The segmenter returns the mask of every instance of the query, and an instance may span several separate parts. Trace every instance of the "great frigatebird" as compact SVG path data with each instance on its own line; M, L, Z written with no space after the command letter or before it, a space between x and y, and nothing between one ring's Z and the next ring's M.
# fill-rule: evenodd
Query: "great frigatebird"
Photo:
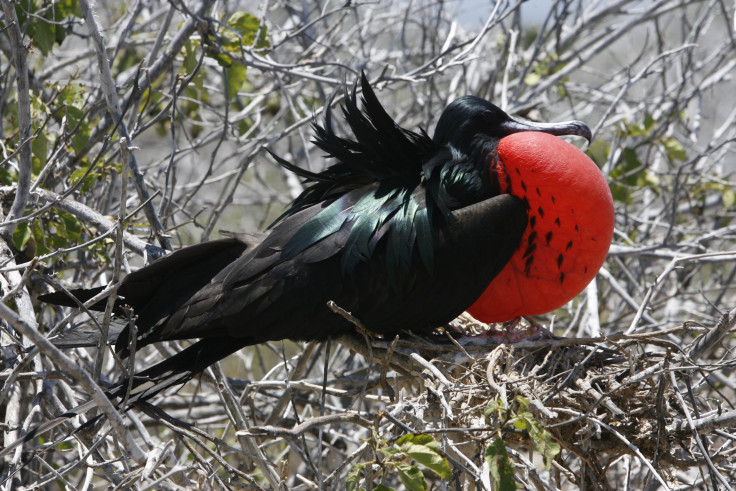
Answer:
M425 334L455 318L466 309L482 320L497 321L546 312L561 306L582 290L601 267L613 235L613 203L606 181L594 163L580 150L553 135L576 135L591 139L590 129L581 122L542 124L515 119L487 101L470 95L455 100L442 112L432 139L424 131L414 132L402 128L385 112L364 75L361 80L363 110L359 110L355 87L345 98L343 112L354 138L341 138L334 131L328 106L323 126L315 123L315 144L336 162L321 172L312 174L276 156L283 166L305 179L308 185L265 235L233 237L183 248L127 276L118 289L119 305L131 308L137 318L137 347L164 340L200 339L182 352L137 374L129 404L148 398L167 387L189 380L194 374L245 346L280 339L320 340L354 328L326 306L329 300L355 315L370 331L391 335L405 330ZM117 338L116 351L127 356L131 334L126 327ZM59 292L41 297L45 302L76 306L66 294ZM102 289L72 291L80 301L88 300ZM120 397L126 384L110 394Z

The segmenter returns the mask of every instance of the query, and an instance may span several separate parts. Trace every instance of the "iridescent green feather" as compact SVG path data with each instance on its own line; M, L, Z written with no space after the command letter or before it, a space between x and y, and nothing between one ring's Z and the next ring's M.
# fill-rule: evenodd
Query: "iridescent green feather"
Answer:
M363 109L358 108L356 92L346 93L343 112L355 139L339 137L333 132L331 110L327 107L324 126L315 124L316 144L337 162L320 173L295 171L310 184L279 220L320 203L324 208L302 226L285 247L288 256L293 256L335 233L345 234L345 242L340 252L343 275L350 275L357 265L370 259L378 248L385 250L387 271L392 285L399 290L409 276L416 252L427 271L432 272L434 267L434 231L439 223L451 221L451 211L462 204L453 193L469 176L459 156L448 146L434 142L423 131L416 133L403 129L385 112L364 75L361 80ZM277 158L280 163L290 170L296 170L294 165Z

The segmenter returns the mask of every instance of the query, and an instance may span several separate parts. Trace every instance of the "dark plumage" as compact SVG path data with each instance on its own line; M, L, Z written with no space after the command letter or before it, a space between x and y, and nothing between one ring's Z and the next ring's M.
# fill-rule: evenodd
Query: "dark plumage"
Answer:
M244 346L279 339L309 340L326 338L354 328L325 305L331 300L361 320L372 332L392 334L407 330L424 334L453 319L471 305L512 256L527 225L527 202L510 194L499 194L499 185L488 165L496 159L498 142L502 136L528 128L485 100L474 97L462 97L451 104L440 117L434 138L400 128L383 109L364 75L361 80L363 112L359 110L355 89L345 97L343 112L354 138L337 137L332 128L331 113L327 108L324 126L315 124L315 142L335 163L320 173L309 172L274 156L282 165L305 179L309 185L263 237L236 237L192 246L173 253L126 277L119 290L120 303L130 306L138 317L136 347L164 340L201 339L177 355L139 373L130 403L149 397L167 387L184 382L209 365ZM76 305L65 294L57 292L41 298L50 303ZM116 341L116 350L126 356L130 341L127 327ZM585 134L584 129L567 128L559 133ZM75 293L82 301L96 292ZM124 385L111 395L122 395Z

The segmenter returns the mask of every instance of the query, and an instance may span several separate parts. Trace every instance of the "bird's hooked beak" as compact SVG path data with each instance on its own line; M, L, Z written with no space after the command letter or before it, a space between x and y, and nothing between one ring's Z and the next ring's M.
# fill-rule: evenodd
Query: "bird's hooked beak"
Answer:
M580 121L573 121L554 123L545 123L535 122L511 116L508 116L508 119L500 124L501 130L505 136L515 133L529 131L547 133L556 136L571 135L583 137L590 143L592 137L592 133L589 127L584 123Z

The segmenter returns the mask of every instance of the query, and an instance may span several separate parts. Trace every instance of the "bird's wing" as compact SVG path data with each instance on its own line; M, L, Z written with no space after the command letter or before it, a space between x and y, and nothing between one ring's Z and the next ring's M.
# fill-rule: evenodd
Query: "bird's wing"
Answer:
M403 330L425 332L447 323L464 311L475 301L505 265L518 247L527 223L526 205L522 200L511 195L501 195L452 211L451 220L433 231L433 268L416 267L421 250L413 253L413 267L399 289L392 288L390 267L383 270L372 265L356 270L355 284L360 286L359 291L350 293L355 296L338 300L370 329L380 333L393 334ZM382 249L379 254L390 254L390 244L386 243L387 250ZM379 258L376 265L382 264Z
M517 247L526 223L526 208L521 200L509 195L503 195L452 212L452 220L433 227L423 239L432 242L434 260L432 268L428 269L415 242L418 232L412 222L404 222L391 216L381 225L366 225L377 239L369 256L357 261L352 269L345 270L345 257L356 253L356 248L347 246L351 235L360 225L357 220L343 219L341 226L325 235L316 234L312 242L292 255L287 246L304 228L307 223L330 205L309 208L287 218L261 243L228 266L210 282L147 331L145 326L139 326L142 344L166 339L211 338L231 339L233 348L277 339L322 339L350 328L349 324L326 307L327 301L332 300L364 321L367 327L377 332L392 333L405 329L427 331L454 318L474 301L504 265ZM362 198L358 193L352 193L343 202L349 207L334 214L347 216Z
M255 247L260 239L257 235L239 235L234 237L202 243L181 249L158 259L152 263L126 276L118 290L118 298L114 313L124 316L123 306L135 307L135 312L141 325L150 324L163 315L168 305L182 302L181 298L187 298L200 289L227 265L233 262L247 250ZM82 322L63 332L51 340L61 347L95 346L100 334L99 326L93 322ZM41 301L57 305L76 307L103 291L105 287L71 290L72 298L65 292L56 292L40 296ZM120 338L121 332L127 346L128 328L119 321L108 333L108 339L113 341ZM102 312L105 308L108 300L103 300L88 308Z
M328 266L309 267L336 255L344 243L346 233L340 231L341 227L349 231L352 225L345 222L345 210L349 211L364 191L356 190L329 204L315 205L290 216L273 229L257 246L223 267L196 290L174 302L162 303L155 299L162 307L157 316L139 318L137 325L139 333L139 346L162 340L219 337L230 337L238 339L241 346L262 341L266 334L261 331L274 322L275 312L271 307L277 304L285 319L288 311L298 305L303 309L309 308L313 294L328 294L332 286L331 277L339 277L339 270L333 272ZM324 210L337 215L342 214L342 221L336 228L327 233L320 231L318 226L309 223ZM286 252L287 244L307 226L315 232L309 245L294 254ZM315 221L330 221L325 214ZM311 286L301 293L297 291L311 282ZM142 307L144 313L149 308L147 304ZM121 336L119 343L128 343Z

